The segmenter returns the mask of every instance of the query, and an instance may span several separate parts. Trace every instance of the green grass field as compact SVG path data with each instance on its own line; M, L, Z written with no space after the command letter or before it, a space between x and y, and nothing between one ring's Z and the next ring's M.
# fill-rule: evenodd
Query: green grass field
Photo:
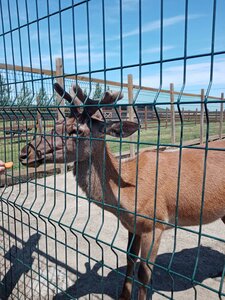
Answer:
M157 145L158 139L158 127L154 127L147 130L143 129L140 130L140 134L139 139L140 148L149 147L153 147ZM200 138L200 125L198 124L196 125L192 123L185 123L183 127L183 137L182 141L185 142L194 140ZM171 140L171 127L169 126L166 128L163 124L160 128L159 144L167 144L172 145ZM113 152L120 152L120 139L111 139L109 142L110 147ZM209 136L213 136L218 135L219 131L219 123L209 123ZM176 143L179 144L181 136L181 125L176 123ZM122 151L129 151L130 147L129 143L126 143L131 140L128 138L123 139L122 147ZM138 144L138 134L133 134L133 142ZM206 124L204 127L204 138L206 135ZM224 128L223 132L225 133L225 128Z
M14 170L19 168L19 163L18 159L19 153L23 146L29 141L30 141L34 133L34 130L29 132L21 137L17 135L11 137L7 135L10 138L4 141L4 136L2 129L0 132L0 159L6 161L14 161ZM146 130L144 129L140 129L140 134L135 133L133 136L133 141L135 149L136 149L138 142L141 149L145 147L153 147L157 145L158 137L158 128L154 125L150 125L153 127ZM111 136L107 136L107 141L113 153L120 153L120 149L123 152L130 150L130 138L122 139L120 142L120 139L112 138ZM184 123L183 132L183 142L192 141L190 140L199 139L200 135L200 125L186 122L188 123ZM159 144L171 144L171 128L169 123L166 129L165 124L161 124L160 129L160 137ZM219 129L219 123L210 123L209 128L209 136L214 136L218 135ZM176 143L179 144L181 132L181 128L180 124L176 124ZM204 137L206 134L206 124L204 130ZM225 123L224 128L223 133L225 133Z

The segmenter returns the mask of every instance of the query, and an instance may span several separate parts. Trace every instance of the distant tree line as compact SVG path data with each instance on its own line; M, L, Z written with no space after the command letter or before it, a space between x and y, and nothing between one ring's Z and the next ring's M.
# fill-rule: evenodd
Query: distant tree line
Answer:
M49 101L49 97L44 87L43 86L35 93L33 93L31 89L30 90L26 83L22 85L22 86L18 92L18 90L12 94L12 90L10 86L6 84L4 77L0 73L0 106L15 104L13 105L31 106L40 105L38 106L43 106L47 105Z
M5 81L1 73L0 76L0 105L9 104L7 103L11 104L11 88L7 85L5 85Z
M95 88L94 94L93 95L93 99L101 99L104 93L102 89L102 86L98 83L96 83ZM108 85L106 90L109 91L110 91L110 89Z
M6 84L6 80L2 74L0 74L0 106L7 105L30 106L47 106L50 100L50 98L47 93L45 88L44 87L40 87L38 91L34 92L30 89L26 83L22 84L20 90L12 91L12 89L10 85ZM92 98L96 100L101 99L104 93L102 87L99 83L96 83ZM87 94L86 89L85 88L83 92ZM107 88L108 92L110 90L109 85ZM55 99L57 97L53 97L55 101ZM51 104L53 104L52 101Z

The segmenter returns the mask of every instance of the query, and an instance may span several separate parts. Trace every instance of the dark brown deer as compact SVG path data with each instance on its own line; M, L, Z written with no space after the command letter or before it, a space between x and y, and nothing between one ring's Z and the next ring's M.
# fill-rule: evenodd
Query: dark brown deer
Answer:
M111 153L104 140L106 134L121 138L129 136L139 129L139 125L128 121L114 122L106 122L95 116L99 108L95 101L87 97L78 86L73 85L70 94L64 91L57 83L55 88L59 95L71 103L71 116L57 123L51 133L38 136L22 149L20 156L21 163L28 166L37 166L43 163L62 162L75 162L74 173L77 177L78 183L84 192L92 199L96 200L100 206L104 205L105 209L118 216L118 207L120 211L119 217L121 222L128 231L128 239L127 272L122 292L121 299L130 299L132 288L132 278L135 264L141 250L138 276L141 284L139 290L139 299L146 299L146 287L149 283L151 275L151 268L154 264L163 231L176 225L185 226L209 223L221 218L225 221L225 152L215 150L219 147L225 149L225 141L212 142L208 145L213 149L208 151L206 169L206 177L203 202L202 198L205 150L203 144L201 149L183 149L181 159L179 157L179 151L166 151L156 152L147 150L139 153L137 157L120 163ZM101 102L105 104L114 102L122 98L122 94L115 92L106 92ZM178 193L178 174L179 159L181 165L180 174L180 185ZM80 106L83 102L86 106L81 112Z

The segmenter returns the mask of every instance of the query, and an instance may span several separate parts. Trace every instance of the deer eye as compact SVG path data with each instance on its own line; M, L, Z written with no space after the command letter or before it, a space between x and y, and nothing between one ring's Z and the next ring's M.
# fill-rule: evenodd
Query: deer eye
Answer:
M70 135L68 136L81 136L83 133L83 131L78 129L79 130L74 130L68 134Z
M83 135L83 131L81 127L80 129L80 124L76 125L78 126L73 127L73 129L69 132L69 136L79 136Z

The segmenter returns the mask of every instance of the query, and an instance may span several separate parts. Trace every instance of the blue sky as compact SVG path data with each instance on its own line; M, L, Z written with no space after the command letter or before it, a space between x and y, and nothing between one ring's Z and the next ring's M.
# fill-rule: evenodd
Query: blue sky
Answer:
M1 19L4 23L4 33L8 32L10 28L15 29L12 34L8 33L4 35L6 46L6 54L3 47L2 21L0 25L0 62L4 63L6 58L9 64L14 63L18 65L30 66L48 69L54 66L56 57L63 57L65 73L80 73L88 76L88 71L97 71L90 76L97 78L105 78L109 80L126 82L128 73L133 74L135 83L158 88L160 81L160 51L160 28L161 0L125 0L105 1L93 0L70 9L66 9L69 5L83 1L61 0L31 0L27 1L31 50L29 55L28 31L27 22L27 16L25 6L25 0L18 0L19 6L18 14L15 1L10 1L10 19L8 11L8 0L2 0L2 12ZM164 0L163 5L163 60L171 60L162 64L162 87L168 89L170 82L174 82L175 88L178 92L183 83L184 65L184 60L171 61L184 55L185 17L185 0ZM213 9L214 0L188 0L187 56L211 54ZM210 94L216 96L225 91L225 54L225 0L217 0L216 5L216 21L214 51L223 53L214 57L213 74L213 83ZM198 93L202 87L207 90L210 78L210 56L188 59L187 64L186 82L185 91ZM62 10L61 17L57 12L60 6ZM52 14L50 18L46 18L48 12ZM141 68L137 67L140 63L144 64ZM121 72L120 66L126 67ZM103 19L103 2L105 17ZM19 30L17 29L19 25L23 27ZM107 68L106 74L102 71ZM39 18L40 22L34 22ZM62 26L60 31L60 21ZM90 41L88 45L88 36Z

